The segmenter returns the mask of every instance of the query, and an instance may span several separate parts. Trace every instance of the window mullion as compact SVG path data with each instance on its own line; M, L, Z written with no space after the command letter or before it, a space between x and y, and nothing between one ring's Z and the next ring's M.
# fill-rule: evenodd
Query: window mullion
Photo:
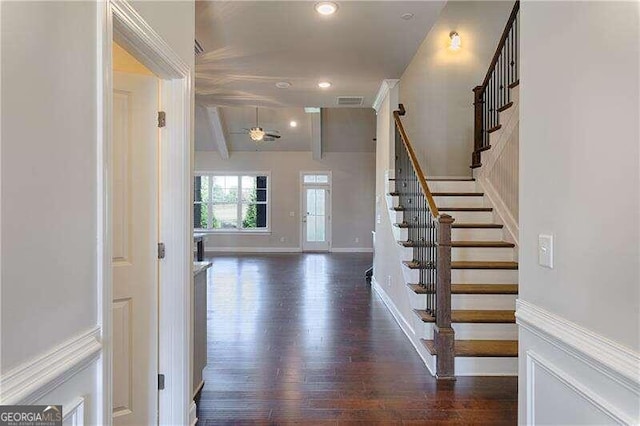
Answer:
M243 229L242 220L242 189L243 191L242 184L242 175L238 175L237 177L238 183L237 203L236 207L237 211L237 225L239 230Z

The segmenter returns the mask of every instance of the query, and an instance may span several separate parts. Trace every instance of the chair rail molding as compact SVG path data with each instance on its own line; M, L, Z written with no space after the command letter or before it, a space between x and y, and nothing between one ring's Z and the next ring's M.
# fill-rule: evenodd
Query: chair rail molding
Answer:
M615 381L640 397L640 353L617 343L581 326L543 309L531 303L519 299L516 303L516 321L519 326L534 334L538 337L583 362L595 370Z
M99 357L102 346L99 340L101 332L100 327L94 327L73 337L49 351L22 364L3 374L0 380L0 404L4 405L19 404L33 404L40 398L53 390L87 367Z

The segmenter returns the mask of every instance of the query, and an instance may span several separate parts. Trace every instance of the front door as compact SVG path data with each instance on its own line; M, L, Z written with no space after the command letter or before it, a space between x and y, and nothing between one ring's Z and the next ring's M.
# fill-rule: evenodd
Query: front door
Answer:
M155 76L148 75L114 72L113 115L113 138L111 188L113 302L112 306L113 324L113 425L157 425L158 326L158 265L157 252L158 230L158 137L157 121L159 81Z
M302 222L302 247L303 251L329 251L331 243L330 208L331 201L330 194L330 183L327 175L303 175L302 190L302 210L301 214ZM318 179L309 178L312 176L321 176L324 178ZM317 182L306 182L313 179ZM322 183L318 183L317 180L322 180Z

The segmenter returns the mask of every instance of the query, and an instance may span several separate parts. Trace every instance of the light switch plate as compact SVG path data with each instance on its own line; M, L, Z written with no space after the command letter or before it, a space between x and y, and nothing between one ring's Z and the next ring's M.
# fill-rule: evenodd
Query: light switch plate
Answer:
M294 211L290 211L289 214L290 217L295 217L295 213Z
M539 265L544 267L553 268L553 236L551 235L539 234L538 249Z

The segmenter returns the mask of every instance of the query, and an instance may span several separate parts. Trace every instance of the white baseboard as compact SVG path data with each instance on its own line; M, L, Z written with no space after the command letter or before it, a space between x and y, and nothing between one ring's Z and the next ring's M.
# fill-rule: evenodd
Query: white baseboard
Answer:
M190 426L194 426L196 425L198 420L197 415L197 407L195 401L192 401L189 410L189 424Z
M241 253L299 253L302 251L300 247L220 247L214 246L216 247L205 247L205 252L218 252Z
M77 335L56 347L28 361L0 376L0 404L4 405L23 404L32 404L88 366L99 356L102 345L99 340L101 330L98 326Z
M516 322L521 327L585 363L631 390L640 395L640 353L634 351L592 331L528 302L518 299L516 303Z
M389 310L396 321L416 351L431 374L435 375L432 365L433 361L426 359L422 351L423 349L419 348L414 341L416 333L414 329L401 314L395 304L378 283L375 277L372 277L371 284L373 289L380 297L385 305Z
M373 253L373 248L360 247L356 247L354 248L333 248L332 247L331 252L338 253Z
M205 252L210 252L247 253L299 253L303 251L300 247L205 247ZM353 248L331 248L329 252L340 253L373 253L373 248L359 247L355 247Z

